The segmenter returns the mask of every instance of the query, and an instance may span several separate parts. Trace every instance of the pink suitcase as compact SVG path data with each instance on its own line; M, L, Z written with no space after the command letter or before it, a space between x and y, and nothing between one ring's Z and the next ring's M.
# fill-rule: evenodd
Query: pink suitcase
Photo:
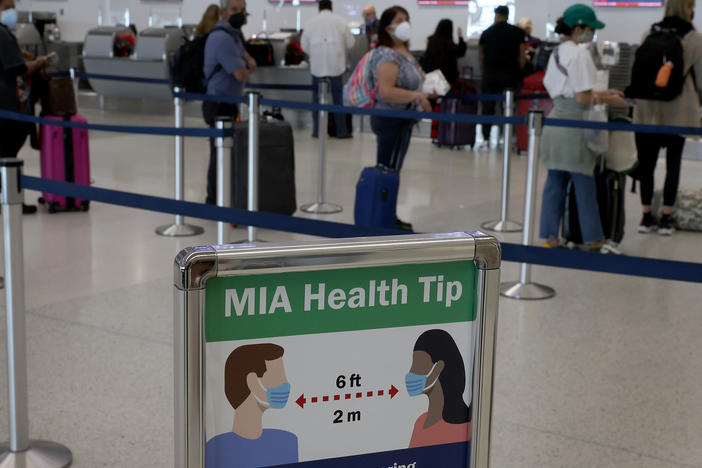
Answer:
M88 131L84 129L74 129L51 125L42 125L41 132L41 176L48 179L75 183L85 185L90 185L90 164ZM47 204L49 212L79 210L88 211L90 201L70 198L64 196L45 193L40 201ZM77 123L87 123L86 119L80 115L64 118ZM62 117L54 116L47 116L47 119L62 120Z

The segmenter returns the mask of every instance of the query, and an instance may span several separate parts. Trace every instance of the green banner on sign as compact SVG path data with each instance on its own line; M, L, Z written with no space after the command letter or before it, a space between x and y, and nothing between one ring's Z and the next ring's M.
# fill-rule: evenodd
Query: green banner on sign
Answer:
M206 287L206 342L212 342L399 327L434 324L474 321L477 307L477 273L473 261L332 270L215 278L208 281Z

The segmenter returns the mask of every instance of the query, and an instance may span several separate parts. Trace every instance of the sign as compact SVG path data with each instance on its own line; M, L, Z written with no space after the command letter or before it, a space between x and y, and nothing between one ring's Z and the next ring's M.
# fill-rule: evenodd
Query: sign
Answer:
M292 464L299 466L353 466L415 468L420 466L465 467L469 465L472 416L472 391L478 294L478 271L473 260L385 266L251 274L210 278L206 283L205 297L206 385L205 414L205 456L207 468L253 467Z

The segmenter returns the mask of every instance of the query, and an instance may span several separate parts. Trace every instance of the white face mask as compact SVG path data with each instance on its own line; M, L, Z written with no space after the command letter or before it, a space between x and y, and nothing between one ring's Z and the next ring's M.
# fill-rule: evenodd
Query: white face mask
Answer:
M395 27L394 32L395 37L399 40L403 42L408 42L411 37L411 26L409 22L403 22Z
M593 30L585 30L581 35L576 38L576 42L579 43L588 43L593 41L595 33Z

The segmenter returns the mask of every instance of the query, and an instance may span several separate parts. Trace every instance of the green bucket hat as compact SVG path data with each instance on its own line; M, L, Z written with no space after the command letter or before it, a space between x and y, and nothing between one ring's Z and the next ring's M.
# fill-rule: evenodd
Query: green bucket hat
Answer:
M606 25L598 20L594 10L589 6L582 4L575 4L567 9L564 13L563 20L566 25L572 28L579 26L588 26L594 29L603 29Z

